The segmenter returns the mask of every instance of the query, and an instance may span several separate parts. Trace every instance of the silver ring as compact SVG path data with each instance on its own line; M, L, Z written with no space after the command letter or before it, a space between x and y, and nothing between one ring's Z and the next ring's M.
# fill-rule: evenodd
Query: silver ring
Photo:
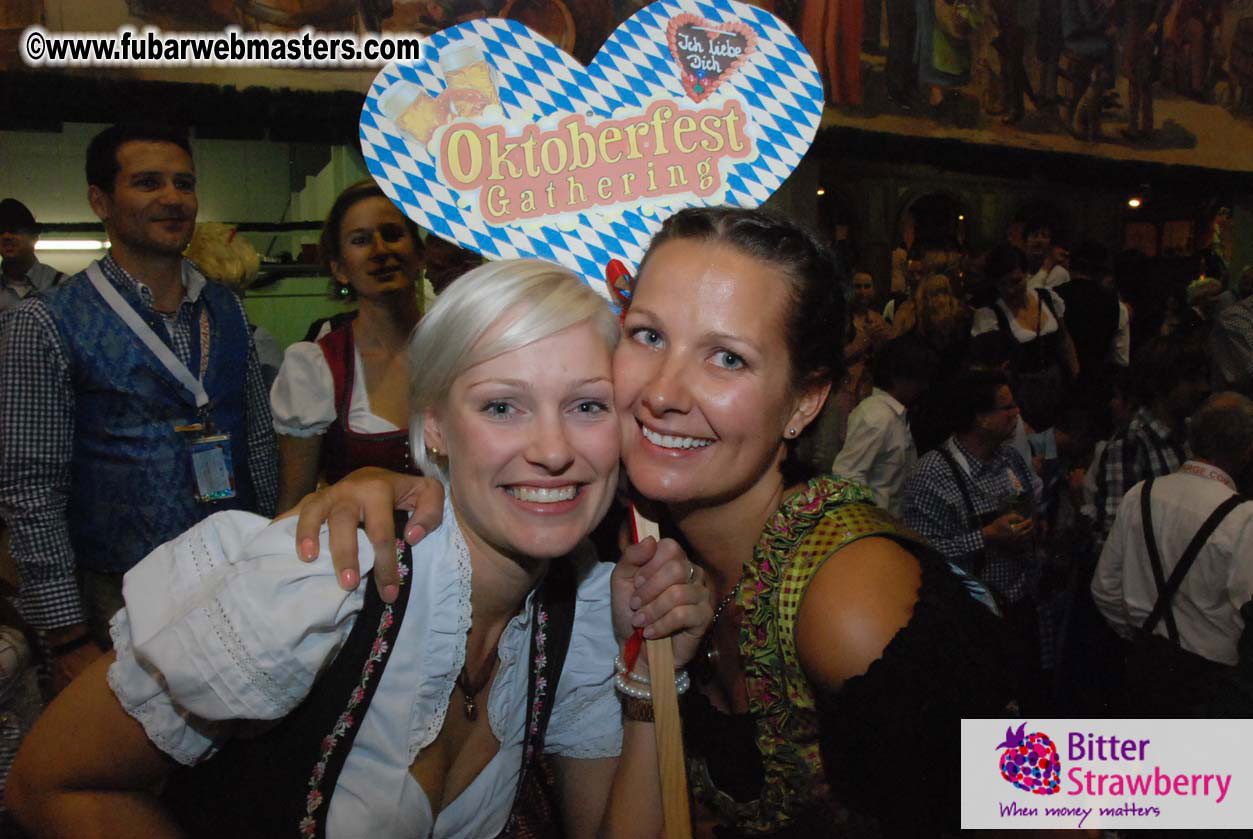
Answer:
M690 584L695 579L696 569L694 563L689 563L689 572L686 583Z

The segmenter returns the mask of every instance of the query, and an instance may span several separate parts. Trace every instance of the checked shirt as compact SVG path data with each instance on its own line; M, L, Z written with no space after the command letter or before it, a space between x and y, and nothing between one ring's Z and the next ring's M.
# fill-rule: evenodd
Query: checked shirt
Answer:
M12 529L12 552L20 571L23 615L34 627L45 631L85 621L77 583L75 559L66 518L71 456L74 443L75 387L65 345L45 303L36 297L6 313L0 344L0 511ZM244 382L250 470L261 512L273 512L277 492L277 465L267 391L254 348L249 348ZM177 312L165 320L175 355L185 364L191 363L193 340L200 336L195 305L205 282L195 271L184 274L185 297ZM147 307L153 307L152 290L129 275L110 255L99 262L107 279L120 288L135 289Z
M944 556L967 572L975 574L1008 602L1013 603L1033 593L1040 574L1040 565L1031 547L1021 552L987 551L981 527L1004 513L1007 500L1020 493L1034 494L1031 468L1011 445L1002 445L987 462L981 461L953 438L944 444L955 457L974 506L975 518L970 515L954 472L938 451L930 451L920 459L916 470L906 487L903 515L906 525L924 536Z
M1099 462L1096 480L1096 508L1098 532L1103 542L1113 527L1116 514L1125 494L1136 484L1150 476L1161 477L1177 471L1192 455L1186 440L1174 434L1171 428L1158 420L1145 408L1141 407L1133 417L1126 431L1109 442Z

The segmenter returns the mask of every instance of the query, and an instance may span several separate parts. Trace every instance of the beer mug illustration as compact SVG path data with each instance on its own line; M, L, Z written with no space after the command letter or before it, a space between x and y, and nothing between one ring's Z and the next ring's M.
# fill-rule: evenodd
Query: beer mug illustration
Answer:
M500 102L493 70L477 47L466 44L457 46L450 46L441 52L439 61L447 86L440 98L447 98L454 113L458 116L473 119L483 114L484 110L493 105L499 108Z

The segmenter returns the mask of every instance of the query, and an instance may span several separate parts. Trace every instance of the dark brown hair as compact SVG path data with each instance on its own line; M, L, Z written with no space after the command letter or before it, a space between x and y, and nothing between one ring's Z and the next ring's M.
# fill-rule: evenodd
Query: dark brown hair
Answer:
M337 285L332 264L341 258L340 235L344 218L351 207L363 200L375 197L386 197L381 188L371 178L357 182L344 189L334 201L321 230L319 241L319 259L324 269L332 275L331 280L333 291ZM419 233L418 226L402 211L402 216L416 251L421 254L425 248ZM349 292L345 299L356 300L355 292L349 287Z
M1009 386L1010 382L1006 372L995 368L969 368L962 371L948 387L949 400L954 432L963 432L972 429L978 416L996 409L996 396L1000 388Z
M116 154L123 143L134 141L168 143L178 146L191 156L192 152L186 130L170 126L147 124L118 124L103 130L91 140L86 153L85 175L88 185L98 187L107 195L113 195L117 176L122 170Z
M844 347L847 324L846 279L833 254L802 227L762 211L731 207L701 207L684 209L669 217L652 240L639 268L641 276L652 253L663 243L676 239L705 240L728 244L756 259L777 267L788 296L782 327L789 354L793 391L828 381L836 387L844 374ZM796 439L787 440L788 451L783 466L784 479L790 484L806 478L811 470L796 457ZM816 419L801 436L815 428Z

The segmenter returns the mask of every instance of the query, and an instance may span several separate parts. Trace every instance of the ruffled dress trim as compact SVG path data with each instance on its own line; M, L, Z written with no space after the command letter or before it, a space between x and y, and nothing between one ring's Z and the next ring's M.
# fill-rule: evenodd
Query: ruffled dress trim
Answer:
M743 610L740 645L749 709L765 780L756 800L738 801L715 787L708 765L699 756L689 759L692 790L735 835L762 836L820 825L832 835L876 835L881 831L866 814L879 817L894 805L878 796L881 790L899 791L894 731L907 738L920 728L909 721L944 719L951 728L954 716L995 716L1003 711L1004 686L994 683L1001 669L994 657L981 655L999 631L997 616L977 600L987 590L970 577L960 577L917 535L871 503L871 493L860 485L826 474L786 500L764 528L751 565L746 567L738 603ZM802 671L795 647L795 621L807 586L824 562L846 545L869 536L888 537L908 548L920 562L921 584L912 616L863 675L847 680L836 697L817 697ZM947 819L938 816L936 834Z
M421 569L416 566L420 559L415 551L415 582L425 576L424 582L440 586L439 595L425 599L428 604L440 604L431 610L427 634L421 641L425 660L436 670L416 686L410 717L409 756L411 763L421 750L434 741L442 728L456 678L464 663L466 638L472 624L471 587L472 571L468 547L452 506L451 492L446 489L443 519L448 528L449 551L443 556L427 556L426 561L438 564L435 568ZM496 682L505 685L505 664L503 660ZM437 567L451 558L452 572ZM505 636L515 629L512 622L506 630ZM438 669L440 661L446 663L443 669ZM506 641L503 635L500 644L504 648Z
M702 758L693 758L690 774L694 794L715 811L723 824L733 824L745 834L767 834L791 822L798 810L828 797L818 749L818 729L813 697L798 667L795 674L786 673L778 601L784 586L787 567L798 546L831 511L851 502L871 502L872 494L860 485L830 476L814 478L803 490L787 498L767 523L756 546L752 563L746 566L737 602L743 611L740 642L750 714L756 722L757 742L766 777L759 799L741 803L713 787L709 771Z

